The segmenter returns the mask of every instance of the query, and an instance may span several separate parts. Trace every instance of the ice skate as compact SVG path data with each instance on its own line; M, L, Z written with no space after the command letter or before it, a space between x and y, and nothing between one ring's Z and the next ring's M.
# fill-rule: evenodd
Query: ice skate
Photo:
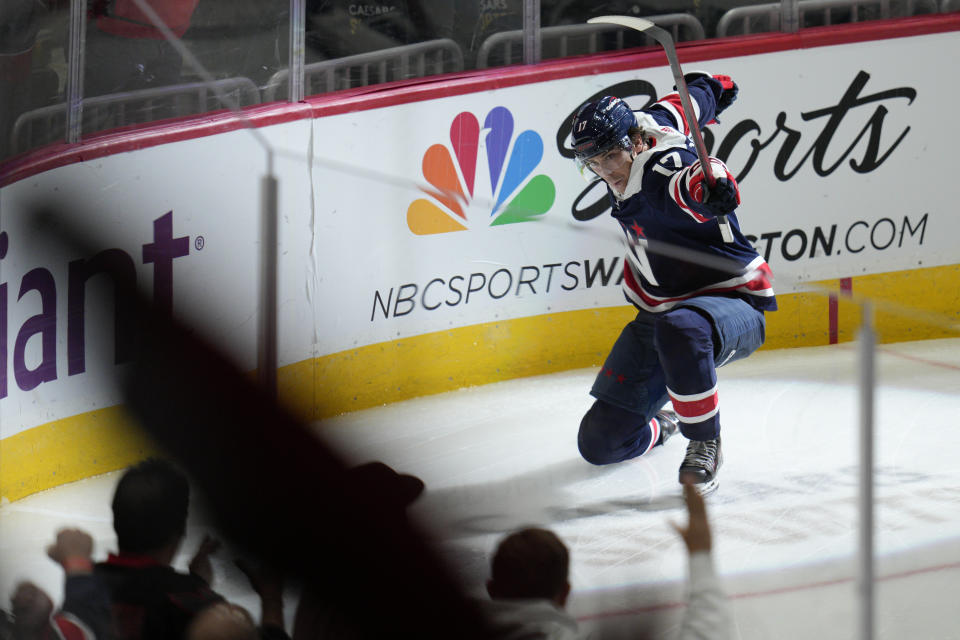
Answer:
M720 436L716 440L700 441L690 441L683 461L679 469L679 483L692 482L701 495L708 495L718 488L717 472L722 464L722 453Z
M660 433L657 445L663 445L674 435L678 432L679 428L677 415L674 411L667 409L662 409L656 413L655 417L660 426Z

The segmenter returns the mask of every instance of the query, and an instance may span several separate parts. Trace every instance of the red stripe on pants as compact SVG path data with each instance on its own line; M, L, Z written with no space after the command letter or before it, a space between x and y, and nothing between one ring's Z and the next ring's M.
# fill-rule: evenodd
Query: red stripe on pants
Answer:
M681 401L675 398L671 394L671 399L674 409L680 418L696 418L707 414L715 410L718 405L718 393L714 392L713 394L703 399L692 401Z

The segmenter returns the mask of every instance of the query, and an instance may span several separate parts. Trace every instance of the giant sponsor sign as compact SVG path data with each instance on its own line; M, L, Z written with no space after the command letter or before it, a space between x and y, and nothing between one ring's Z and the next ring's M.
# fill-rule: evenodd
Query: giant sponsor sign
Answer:
M260 182L269 167L280 180L280 365L286 365L356 348L448 329L556 312L622 305L620 231L610 218L603 185L582 179L565 144L571 112L589 98L612 92L639 109L672 90L672 77L666 65L594 74L604 63L593 63L577 76L522 84L263 127L260 140L241 130L117 154L40 173L0 190L0 437L119 401L110 381L124 362L128 340L125 298L135 286L198 323L246 369L255 367ZM955 150L944 128L959 90L937 72L937 64L960 50L955 33L946 33L711 60L706 46L701 61L685 65L730 75L740 84L740 98L706 133L708 145L741 181L740 225L773 267L778 292L801 290L805 281L957 263L954 239L960 231L950 190ZM88 256L47 244L27 218L38 195L51 196L86 223L97 243Z

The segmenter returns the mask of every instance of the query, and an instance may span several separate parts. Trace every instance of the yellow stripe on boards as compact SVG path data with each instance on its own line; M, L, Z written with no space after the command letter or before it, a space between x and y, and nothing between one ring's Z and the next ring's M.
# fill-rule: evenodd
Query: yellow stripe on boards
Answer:
M0 501L13 501L39 491L122 468L155 453L155 449L140 429L134 425L122 407L114 406L62 419L38 426L0 440Z
M302 417L316 419L466 387L601 364L624 325L634 317L636 311L626 306L566 312L508 320L442 331L353 349L283 367L278 374L278 385L281 398L297 408Z
M951 322L956 326L960 326L960 264L950 266L863 276L853 278L853 294L872 301L875 313L874 322L879 342L886 343L952 337L957 337L960 333L949 330L936 321ZM853 337L860 322L860 307L850 302L841 302L840 315L841 336L846 335Z

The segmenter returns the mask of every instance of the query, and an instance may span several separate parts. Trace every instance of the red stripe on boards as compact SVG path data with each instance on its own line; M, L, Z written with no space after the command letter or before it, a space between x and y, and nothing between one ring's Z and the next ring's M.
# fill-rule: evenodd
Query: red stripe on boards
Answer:
M831 294L828 299L828 304L829 344L837 344L839 332L838 328L839 322L839 300L837 295ZM847 277L839 280L840 291L845 297L849 295L852 290L852 278Z

